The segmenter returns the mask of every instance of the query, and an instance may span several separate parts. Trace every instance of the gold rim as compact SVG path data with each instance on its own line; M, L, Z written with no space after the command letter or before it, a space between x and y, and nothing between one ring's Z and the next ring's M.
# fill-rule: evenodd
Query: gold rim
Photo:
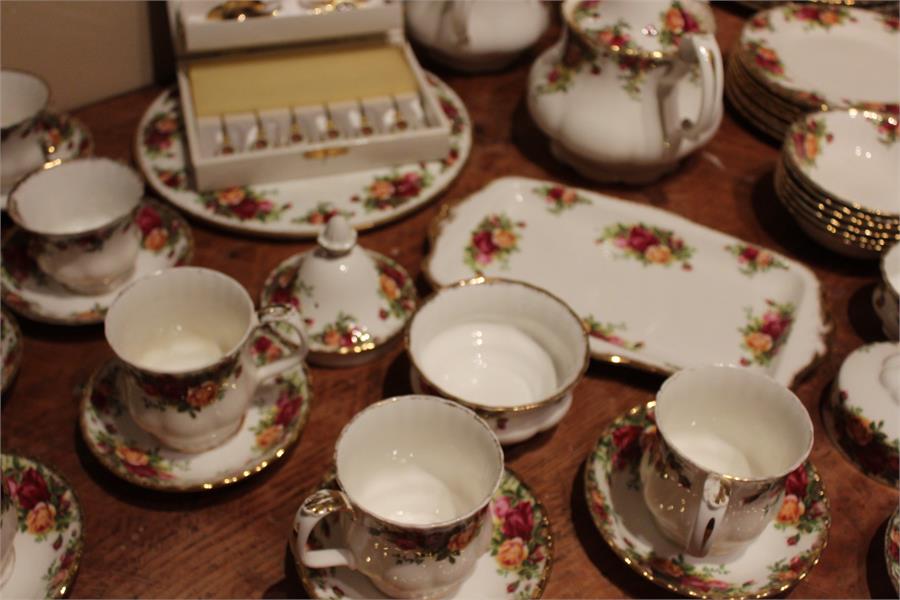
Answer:
M431 187L427 199L423 199L417 204L407 204L391 213L385 219L375 219L351 225L357 232L364 232L388 225L406 216L423 209L437 200L457 179L468 162L474 141L473 123L465 104L456 92L445 82L429 71L424 71L426 84L449 96L451 100L463 115L465 124L464 131L458 138L460 152L456 162L447 169L451 172L443 184ZM242 235L258 236L270 239L300 240L313 239L319 234L320 230L306 232L270 231L263 229L248 229L226 221L214 220L207 214L171 200L168 196L170 188L161 183L157 184L158 177L149 175L154 166L144 161L140 143L141 136L149 110L162 96L176 90L178 86L167 88L152 101L142 116L134 135L133 150L139 172L144 180L157 195L176 207L187 212L190 216L225 230ZM186 156L182 163L186 177L190 177L190 161ZM468 144L461 143L468 131ZM196 189L186 191L201 196ZM442 172L437 175L442 175L447 172Z
M102 453L96 448L89 431L87 421L88 407L96 378L105 370L119 360L111 357L94 370L83 389L79 410L79 425L82 438L93 456L109 472L131 484L147 489L170 493L210 491L229 486L252 477L281 461L287 452L295 445L308 421L313 398L312 387L312 377L305 363L299 363L306 381L306 403L308 408L280 447L268 453L252 467L244 469L230 477L187 485L163 485L136 477L128 472L119 469Z
M363 362L377 358L378 352L394 344L404 330L419 306L418 294L414 283L407 270L398 262L380 253L362 248L369 254L388 263L392 267L397 268L406 276L410 283L413 294L414 307L401 322L396 330L387 334L384 338L371 341L351 347L340 347L334 351L310 349L309 356L311 361L328 363L337 360L344 360L350 361L364 359ZM270 295L268 289L274 281L274 274L283 268L296 265L298 269L304 257L315 250L310 250L302 253L295 254L280 262L267 276L260 294L260 305L267 305L265 296Z
M5 280L0 280L0 299L14 312L34 321L55 325L76 326L85 326L94 325L104 322L105 314L98 319L80 320L69 318L55 317L31 310L26 306L21 306L14 302L9 301L8 296L12 294L21 297L19 293L8 285ZM172 220L179 223L179 230L183 235L187 242L185 249L168 268L172 268L180 262L184 265L189 264L193 258L195 245L191 227L179 212L155 200L145 197L142 201L137 210L143 206L149 204L168 214ZM27 235L27 231L15 225L2 244L3 250L19 235ZM26 301L29 306L35 303Z
M23 354L23 349L24 339L20 328L14 317L4 308L0 308L5 325L10 327L16 340L16 345L9 369L9 373L3 373L3 377L2 386L0 386L0 392L5 392L9 387L19 371Z
M534 492L514 470L504 464L504 470L517 481L519 485L523 487L532 498L535 505L539 507L542 515L541 524L547 533L545 546L546 556L545 566L540 579L536 584L531 599L540 599L543 595L554 565L554 541L549 513L545 506ZM291 529L289 535L289 545L292 552L294 565L306 592L315 598L323 598L320 596L313 596L317 588L309 576L309 570L302 562L296 550L296 533ZM336 480L335 469L333 464L320 483L303 496L306 497L330 484L331 479Z
M827 208L797 182L788 165L779 164L776 168L783 188L790 196L790 200L794 202L796 207L815 219L831 225L840 230L859 237L862 241L870 241L875 244L881 245L900 240L900 231L893 231L882 224L874 224L870 226L866 224L855 225L852 220L861 221L853 217L847 217L848 222L844 222L844 215L841 211L832 210L829 217Z
M75 579L79 570L84 548L85 530L85 520L81 502L75 489L68 480L55 469L51 467L46 463L33 458L27 454L23 454L12 451L6 451L3 455L18 458L35 465L39 465L59 479L72 495L74 505L78 510L80 529L72 564L68 574L64 581L56 587L51 597L55 599L66 597L71 591Z
M429 223L426 234L429 250L422 260L420 271L430 286L436 290L443 287L431 273L431 263L436 251L436 243L446 225L452 222L455 217L454 210L462 204L468 202L475 194L483 192L484 188L472 194L443 202L440 206L438 212ZM793 388L809 376L828 354L828 342L833 332L833 322L824 302L825 293L820 283L816 280L820 301L820 320L824 327L824 332L818 335L826 349L813 355L808 364L800 369L792 378L788 387ZM649 363L615 353L602 352L593 350L589 340L588 345L590 358L609 364L627 366L661 376L669 376L681 368L674 365L667 367ZM597 193L587 189L588 193Z
M729 64L733 76L741 89L763 113L779 121L783 121L789 124L806 113L809 109L794 102L791 102L772 93L766 88L760 85L747 70L739 54L734 54L730 57Z
M610 435L616 424L626 417L633 416L641 411L649 411L656 405L656 401L649 401L644 404L636 406L614 419L606 428L592 447L584 467L583 480L587 508L595 527L608 546L631 570L652 583L673 592L695 598L714 599L743 600L767 598L783 593L800 583L818 563L828 543L831 523L831 515L830 502L825 491L825 486L818 471L810 460L805 461L812 469L813 475L812 479L819 484L820 493L817 500L825 505L825 519L822 543L814 557L796 579L778 588L759 594L739 596L727 596L704 592L682 585L661 580L626 556L624 552L607 533L590 508L591 504L590 492L594 491L589 474L592 470L596 450L601 440Z
M58 168L64 165L69 166L75 163L100 162L112 163L124 168L135 175L136 179L142 183L143 179L138 171L126 163L124 160L93 156L91 147L91 153L84 156L79 156L64 160L56 160L46 163L32 171L17 181L7 194L7 204L6 209L8 214L15 224L31 234L56 239L71 238L95 234L102 230L116 226L135 214L144 200L143 190L136 206L107 223L82 231L70 233L56 233L36 230L28 228L22 221L15 195L19 188L29 180L47 171Z
M407 324L404 331L404 348L413 367L418 373L423 383L435 390L442 396L459 403L478 412L488 413L492 415L510 413L516 414L535 410L556 403L568 395L581 380L588 367L590 358L590 342L581 319L568 304L552 293L545 289L527 282L497 277L478 276L470 279L464 279L448 285L439 287L423 301ZM548 297L562 306L579 325L584 337L585 349L583 360L571 383L546 398L527 404L505 407L482 405L472 401L463 399L450 393L429 379L416 361L410 346L410 334L412 325L417 315L440 294L451 290L481 285L511 285L524 287Z
M756 108L751 108L748 100L743 96L743 92L739 90L740 85L736 80L733 70L729 69L726 73L724 90L726 98L734 109L752 126L773 141L781 143L788 125L780 123L775 124L766 116L760 115Z
M791 171L799 176L801 181L814 191L827 197L833 202L845 206L870 219L900 226L900 213L892 213L864 206L860 203L839 197L826 189L815 181L804 172L802 166L798 164L790 147L789 139L786 135L782 153L787 157L786 162ZM863 112L862 118L879 124L886 120L890 123L897 123L897 118L891 115L867 110L863 111L858 109L851 108L849 109L822 111L812 114L805 115L790 125L789 132L794 133L798 127L808 119L829 113L841 113L853 116Z

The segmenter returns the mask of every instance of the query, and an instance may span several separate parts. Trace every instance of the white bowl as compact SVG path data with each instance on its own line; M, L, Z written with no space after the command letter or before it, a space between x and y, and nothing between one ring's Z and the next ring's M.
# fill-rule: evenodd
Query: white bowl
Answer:
M0 96L0 129L5 130L19 125L34 117L46 108L49 98L49 88L45 82L36 76L25 72L3 69L0 73L0 88L2 92Z

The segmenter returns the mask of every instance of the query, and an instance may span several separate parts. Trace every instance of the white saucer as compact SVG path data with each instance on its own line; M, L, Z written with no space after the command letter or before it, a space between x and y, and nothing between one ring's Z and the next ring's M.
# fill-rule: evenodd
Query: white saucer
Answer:
M59 474L37 461L13 454L3 454L0 458L4 478L10 487L10 495L18 512L18 530L15 535L10 577L0 591L2 598L62 598L70 591L78 570L83 548L83 516L79 501L72 487ZM27 488L29 493L20 498L17 493Z
M102 322L106 312L123 287L140 278L160 270L189 262L193 254L193 238L187 222L174 210L154 201L146 199L136 215L135 224L141 229L142 241L134 270L129 278L117 289L98 295L82 295L65 288L42 273L27 252L27 234L17 227L8 235L2 245L3 260L0 284L0 296L5 304L18 313L33 320L62 325L82 325Z
M141 119L135 142L135 155L138 166L156 192L179 208L196 217L226 229L270 237L305 238L316 237L332 214L343 214L353 227L360 230L396 220L435 198L458 176L469 154L472 144L472 125L463 103L450 87L431 74L426 74L426 79L434 88L440 105L451 123L451 151L444 159L254 186L202 193L193 188L188 173L189 159L181 125L181 109L177 91L166 91L154 100Z
M643 499L638 469L646 436L657 434L652 417L655 401L634 408L611 423L601 436L585 464L585 496L593 521L612 551L639 575L668 590L693 597L710 598L761 598L783 593L805 578L817 563L827 541L831 520L829 503L816 470L809 461L787 477L785 501L776 517L756 540L738 555L715 559L686 556L657 530Z
M494 413L478 413L489 425L501 444L508 445L519 443L556 426L568 412L572 404L573 396L571 392L552 405L523 412L509 412L498 415ZM440 396L440 393L425 385L416 369L411 367L410 372L411 388L415 394L430 394Z
M308 373L303 365L294 368L258 388L242 424L237 433L222 445L202 453L186 454L163 447L155 437L139 428L118 396L118 385L123 372L122 364L114 358L101 366L85 386L80 409L80 424L82 436L88 447L101 464L114 474L138 486L164 491L180 492L208 490L232 484L258 473L278 460L297 440L307 421L311 400Z
M505 475L494 497L491 509L493 528L490 550L477 561L474 571L448 598L473 599L504 598L523 600L542 597L551 570L553 559L552 535L546 509L524 482L507 469ZM309 569L297 560L296 533L290 536L290 545L298 572L307 594L313 598L329 599L346 598L386 598L366 576L347 568ZM311 544L326 548L335 545L341 537L341 520L327 519L317 524L310 537ZM504 518L498 517L497 502L506 497ZM319 488L335 487L333 473ZM510 513L517 518L504 520Z

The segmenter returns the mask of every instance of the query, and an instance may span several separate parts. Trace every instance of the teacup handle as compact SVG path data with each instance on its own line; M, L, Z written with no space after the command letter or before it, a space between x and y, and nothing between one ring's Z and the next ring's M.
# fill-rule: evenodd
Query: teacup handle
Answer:
M268 380L301 363L308 352L308 345L299 312L290 305L275 304L264 307L257 311L258 323L254 329L254 333L265 327L283 345L289 349L289 355L285 357L264 365L255 367L254 375L257 383ZM295 332L297 341L291 340L277 330L276 325L283 325ZM249 344L245 350L249 349Z
M692 34L684 37L679 47L679 58L688 64L696 63L700 70L701 102L698 116L694 122L686 125L675 122L666 123L667 139L673 139L682 136L692 140L697 138L711 128L715 123L718 107L723 94L724 72L721 54L714 37L710 34Z
M343 511L352 512L352 507L348 498L342 491L325 489L317 491L305 499L295 515L293 529L297 537L297 548L301 561L309 568L321 568L345 566L355 569L355 559L352 553L346 549L326 549L312 550L307 547L308 539L316 524L322 519L334 513Z
M714 539L720 528L720 524L727 509L730 497L730 486L728 482L715 474L708 474L704 482L696 519L693 526L689 542L688 553L697 556L705 556L708 552Z

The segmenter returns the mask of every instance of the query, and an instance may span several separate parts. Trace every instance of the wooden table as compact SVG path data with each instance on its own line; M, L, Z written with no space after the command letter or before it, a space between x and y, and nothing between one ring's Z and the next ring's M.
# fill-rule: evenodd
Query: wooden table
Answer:
M382 397L409 392L407 360L399 347L373 364L343 370L312 369L314 396L311 418L297 446L276 467L231 488L187 495L156 493L129 485L106 471L89 453L78 431L76 390L111 353L100 326L73 328L49 326L20 319L25 339L24 357L19 377L2 401L2 450L25 453L58 468L76 488L85 514L86 547L73 594L80 597L305 597L285 543L295 509L328 468L336 435L353 414ZM688 159L676 173L653 185L634 189L597 185L583 179L550 157L547 141L530 120L524 98L525 83L536 49L503 73L463 77L426 63L461 95L474 121L474 148L461 174L438 201L402 220L360 236L363 245L393 257L416 275L426 248L425 231L441 203L476 191L493 179L507 174L545 178L609 193L665 209L740 238L769 247L810 266L822 282L834 328L828 357L796 391L814 417L816 442L811 456L822 474L831 502L833 521L829 543L817 568L791 593L794 597L893 597L882 559L883 525L898 501L897 492L864 476L839 453L824 432L818 408L843 359L860 344L882 338L868 299L879 276L877 264L843 259L810 242L777 203L771 178L777 149L752 133L728 111L717 135L705 149ZM634 370L594 362L576 391L572 411L556 429L507 450L507 461L535 491L549 510L555 541L555 562L546 597L662 597L666 593L633 573L606 546L592 524L583 498L582 467L603 428L626 409L651 399L663 379ZM310 242L275 242L231 235L195 220L196 264L221 270L240 281L257 298L267 273L284 258L310 247ZM94 133L98 155L129 159L134 132L141 114L162 89L155 86L75 111ZM744 15L716 6L719 45L726 53L739 33ZM541 49L557 38L556 27L542 39Z

